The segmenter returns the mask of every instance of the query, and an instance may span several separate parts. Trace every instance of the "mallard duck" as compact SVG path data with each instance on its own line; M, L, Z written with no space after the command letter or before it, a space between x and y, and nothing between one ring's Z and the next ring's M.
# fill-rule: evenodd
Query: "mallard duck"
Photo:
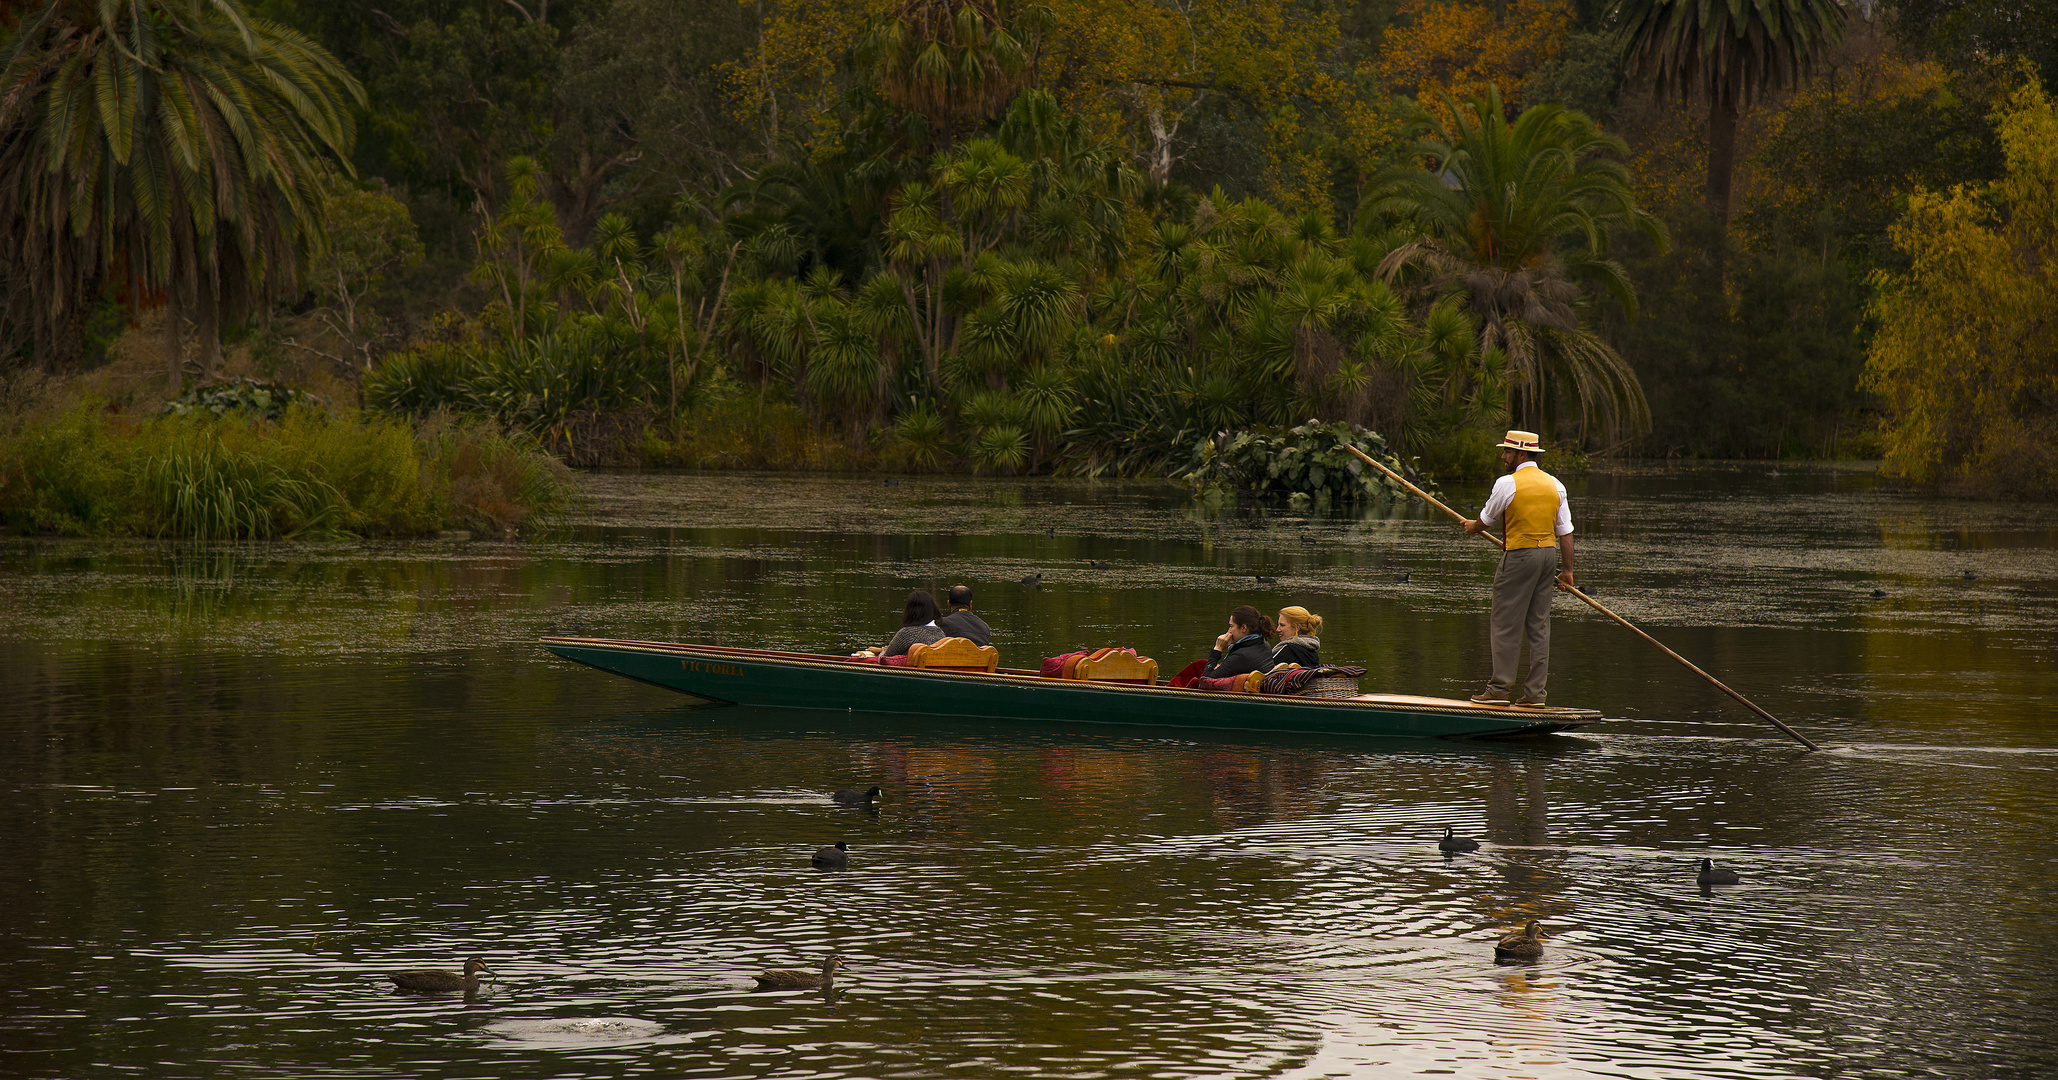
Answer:
M418 993L475 992L478 987L478 974L487 970L483 960L473 956L464 962L462 975L446 971L427 969L390 972L385 975L394 983L397 990Z
M1447 826L1445 832L1438 845L1441 851L1448 854L1478 851L1480 844L1474 840L1455 837L1453 827Z
M813 866L827 868L843 868L848 866L848 846L846 842L838 841L833 846L820 848L812 857Z
M1523 930L1507 934L1494 947L1496 959L1530 960L1540 957L1543 945L1540 923L1532 919Z
M774 969L765 971L754 976L758 989L812 989L833 987L833 971L845 965L837 956L831 956L824 959L820 973L795 969Z
M882 787L874 786L866 791L860 791L856 789L842 789L835 792L832 796L833 801L842 805L863 806L869 807L873 801L880 797L882 793Z
M1706 887L1716 885L1734 885L1740 883L1740 878L1736 871L1725 868L1715 868L1711 858L1702 858L1697 879L1699 886Z

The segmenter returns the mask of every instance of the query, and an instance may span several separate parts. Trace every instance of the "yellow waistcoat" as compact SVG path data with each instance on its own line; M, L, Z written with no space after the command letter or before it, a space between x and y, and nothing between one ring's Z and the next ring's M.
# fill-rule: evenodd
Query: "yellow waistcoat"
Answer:
M1539 468L1523 468L1513 473L1515 492L1504 513L1506 548L1510 550L1552 546L1556 545L1555 524L1560 502L1555 480Z

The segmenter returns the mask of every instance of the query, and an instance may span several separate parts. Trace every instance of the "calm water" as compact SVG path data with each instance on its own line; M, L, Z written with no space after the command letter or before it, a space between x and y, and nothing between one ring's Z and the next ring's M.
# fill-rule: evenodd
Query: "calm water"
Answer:
M45 1077L1169 1077L1453 1075L1475 1077L2017 1077L2058 1074L2058 673L2058 530L2050 508L1919 500L1878 489L1862 471L1647 470L1574 480L1581 577L1601 598L1831 749L1808 755L1611 623L1559 601L1551 698L1621 718L1588 733L1504 743L1412 743L720 709L550 659L530 643L550 631L839 651L886 638L908 587L972 583L1009 664L1087 644L1132 643L1174 668L1206 646L1234 602L1303 603L1328 618L1324 656L1371 667L1367 688L1456 696L1484 680L1489 553L1418 510L1333 516L1189 507L1174 489L1142 484L597 475L578 527L546 541L205 547L5 538L0 551L0 1074ZM377 974L394 967L455 967L475 954L498 975L483 1000L394 997ZM750 990L756 970L814 965L833 951L849 965L840 996ZM1551 935L1541 963L1496 967L1491 941L1531 917ZM1745 884L1703 895L1692 879L1704 853L1742 872ZM1485 841L1480 853L1446 862L1433 840L1446 823ZM884 785L877 813L833 807L830 789ZM849 872L812 871L809 852L840 838L852 846Z

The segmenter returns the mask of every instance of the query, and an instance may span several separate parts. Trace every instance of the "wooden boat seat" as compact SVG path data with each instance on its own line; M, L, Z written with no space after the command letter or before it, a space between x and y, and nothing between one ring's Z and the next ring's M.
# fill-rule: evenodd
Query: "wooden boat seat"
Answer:
M1104 649L1080 659L1072 670L1070 677L1078 680L1135 683L1146 685L1156 685L1159 666L1154 659L1140 656L1130 649Z
M993 672L998 668L998 650L992 646L980 646L965 638L950 637L933 644L918 643L910 647L908 654L908 667L930 670Z

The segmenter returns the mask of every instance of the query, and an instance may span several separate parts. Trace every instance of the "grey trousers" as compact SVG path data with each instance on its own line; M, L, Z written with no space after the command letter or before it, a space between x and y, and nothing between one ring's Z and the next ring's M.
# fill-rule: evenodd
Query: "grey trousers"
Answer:
M1512 550L1504 553L1494 580L1490 636L1493 668L1489 688L1509 693L1511 697L1539 702L1544 701L1549 648L1549 619L1558 567L1558 552L1556 546ZM1531 655L1526 678L1517 679L1521 650L1526 640Z

